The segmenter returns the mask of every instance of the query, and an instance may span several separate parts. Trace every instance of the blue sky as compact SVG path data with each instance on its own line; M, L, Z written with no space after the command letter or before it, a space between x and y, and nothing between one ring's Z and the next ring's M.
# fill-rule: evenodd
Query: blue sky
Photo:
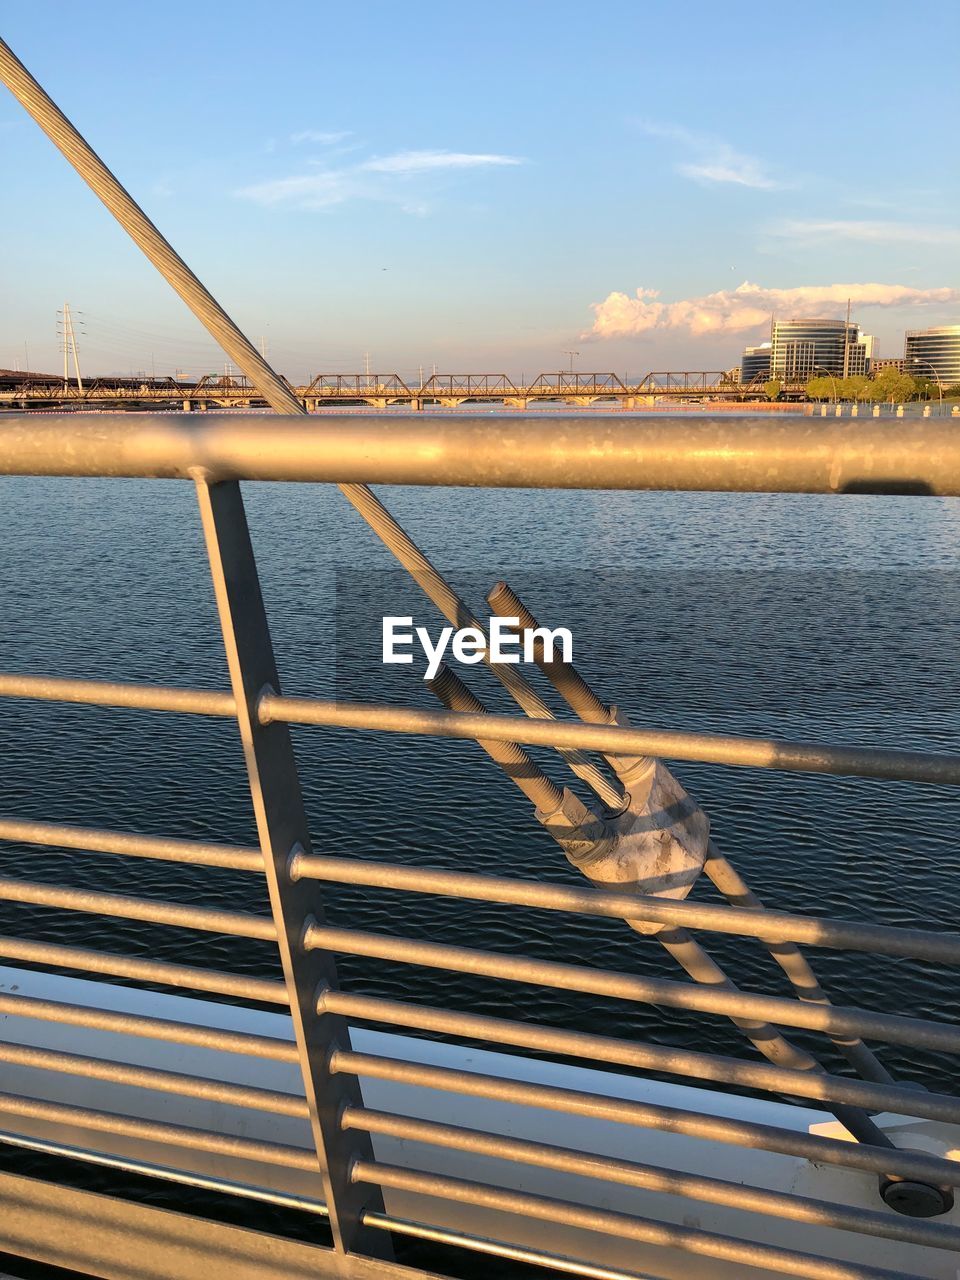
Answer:
M745 344L762 340L770 314L840 314L852 294L854 314L887 354L899 353L903 328L960 322L960 174L955 143L960 91L948 65L960 43L960 6L953 0L843 6L816 0L794 7L742 3L489 0L482 5L367 3L165 3L150 8L99 0L76 6L37 0L5 11L2 35L236 319L288 376L374 367L415 377L418 367L533 375L574 359L579 368L641 375L651 369L728 367ZM224 364L212 343L6 91L0 91L4 194L0 263L0 367L30 366L58 369L57 311L65 298L82 315L81 362L90 370L213 371Z

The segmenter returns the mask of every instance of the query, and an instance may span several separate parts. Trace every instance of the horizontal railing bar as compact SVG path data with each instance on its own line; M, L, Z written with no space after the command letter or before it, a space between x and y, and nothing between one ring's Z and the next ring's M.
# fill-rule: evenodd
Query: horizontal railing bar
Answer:
M7 1145L152 1178L181 1185L295 1209L326 1217L326 1207L323 1202L215 1177L159 1165L125 1156L75 1146L0 1129L0 1144Z
M511 956L474 949L344 929L313 925L305 932L305 945L349 954L541 986L736 1018L742 1017L833 1034L847 1034L946 1052L960 1052L960 1028L948 1024L879 1013L852 1007L813 1004L791 999L668 980L650 978L552 961Z
M114 854L188 864L263 873L262 855L258 849L238 846L231 846L180 838L144 836L93 828L56 823L0 818L0 840L100 853Z
M960 756L776 740L709 733L631 728L571 721L537 720L521 716L424 710L408 707L262 694L258 703L261 722L281 721L292 724L414 734L457 739L486 740L597 751L607 755L636 755L805 773L850 775L868 778L960 785Z
M755 1122L737 1120L690 1110L552 1086L540 1085L482 1073L396 1060L351 1051L335 1050L331 1057L331 1070L409 1085L592 1118L659 1131L679 1133L701 1139L884 1175L912 1177L938 1184L960 1186L960 1163L915 1151L875 1147Z
M0 1115L13 1116L63 1126L76 1126L98 1132L208 1152L224 1157L251 1160L320 1174L315 1154L310 1150L222 1134L169 1123L141 1120L137 1118L8 1094L0 1092Z
M377 704L341 702L263 694L258 705L262 724L277 720L292 724L417 734L469 740L486 739L552 747L594 750L606 754L644 755L744 767L952 785L960 785L960 756L787 741L721 734L633 728L502 715L431 711ZM234 717L235 705L232 695L220 692L82 680L0 675L0 695L116 707Z
M20 1066L107 1081L113 1084L141 1088L307 1120L309 1115L305 1097L256 1087L236 1085L216 1080L53 1050L0 1042L0 1061Z
M40 943L0 936L0 957L42 965L129 978L135 981L208 992L264 1003L286 1005L290 1002L284 982L232 974L162 961L151 961L52 943Z
M320 994L318 1009L351 1018L546 1052L557 1055L718 1082L726 1086L733 1084L776 1094L806 1098L823 1103L841 1103L869 1110L886 1111L960 1125L960 1098L902 1086L888 1086L858 1079L746 1061L721 1055L709 1054L517 1021L371 997L328 988Z
M235 1032L156 1018L8 994L0 992L0 1013L37 1020L189 1045L200 1048L299 1064L298 1048L292 1040Z
M422 413L411 419L341 413L301 419L238 414L198 421L196 414L101 415L95 432L73 414L5 416L0 429L0 473L24 475L67 475L190 478L199 470L210 480L233 479L538 488L842 493L847 491L955 496L960 494L960 444L953 423L931 419L911 423L909 431L892 432L884 422L868 420L759 419L755 416L666 415L638 420L612 416L492 419L488 414L456 418Z
M27 676L4 673L0 675L0 696L84 704L106 707L175 712L223 717L235 717L236 705L232 694L213 690L201 690L94 680Z
M530 1193L504 1189L471 1181L415 1171L375 1161L356 1161L351 1170L354 1181L443 1199L589 1231L720 1260L767 1270L778 1276L792 1275L813 1280L921 1280L906 1273L839 1261L731 1237L693 1227L680 1226Z
M259 940L276 941L276 928L272 919L251 914L188 906L161 901L87 890L70 889L28 881L0 877L0 899L94 914L142 921Z
M399 1218L388 1214L366 1211L363 1216L366 1225L413 1238L460 1248L525 1264L549 1268L553 1271L575 1275L586 1280L650 1280L650 1276L643 1276L634 1271L628 1272L618 1268L595 1264L530 1248L512 1245L488 1238L469 1235L462 1232Z
M627 1161L577 1150L363 1108L346 1107L340 1121L345 1128L538 1167L761 1214L930 1247L960 1251L960 1227L924 1222L800 1196L764 1190L750 1185Z
M607 891L596 888L574 888L541 882L424 867L409 867L354 858L297 854L291 862L292 876L421 893L625 919L637 919L781 942L790 941L816 946L861 950L960 965L960 934L948 934L797 915L765 909L761 911Z

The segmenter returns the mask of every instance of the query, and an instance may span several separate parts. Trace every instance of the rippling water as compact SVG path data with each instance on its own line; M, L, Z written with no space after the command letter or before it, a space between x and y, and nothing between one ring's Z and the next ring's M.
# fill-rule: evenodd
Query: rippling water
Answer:
M479 609L492 582L506 576L542 621L572 629L577 664L605 698L621 704L639 724L956 752L960 747L955 691L960 583L956 571L960 503L926 498L418 490L381 490L393 512ZM170 482L2 479L5 536L0 551L5 600L0 669L225 688L226 673L192 486ZM770 906L896 924L954 928L960 903L955 790L678 763L674 770L708 812L719 844ZM230 722L5 700L0 725L5 813L151 833L253 843L255 834L239 744ZM532 818L526 803L473 744L303 728L294 734L314 843L318 850L576 883L578 877ZM334 489L293 485L250 485L244 490L285 692L431 703L415 668L382 668L377 660L380 614L411 612L434 628L437 616L395 570L385 550ZM626 970L673 975L658 947L614 922L350 889L326 895L332 922ZM343 984L375 993L733 1053L742 1052L737 1032L721 1021L587 997L344 959ZM255 910L266 907L258 880L226 872L3 844L2 874ZM4 904L0 926L7 932L267 975L276 972L271 947L265 945ZM929 965L820 952L813 958L836 999L943 1018L960 1017L960 990ZM709 942L744 986L782 993L778 972L750 942ZM940 1057L892 1047L883 1058L900 1075L949 1088L950 1064ZM476 667L465 676L492 709L508 709L495 682ZM557 757L536 757L561 782Z

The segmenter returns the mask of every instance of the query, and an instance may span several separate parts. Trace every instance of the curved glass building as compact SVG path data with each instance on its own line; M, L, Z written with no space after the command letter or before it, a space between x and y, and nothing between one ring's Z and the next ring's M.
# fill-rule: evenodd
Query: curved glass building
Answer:
M773 320L770 359L771 376L789 383L803 382L816 375L826 373L839 378L845 375L865 374L868 370L872 339L862 337L856 324L834 319L801 319Z
M926 377L936 381L943 387L960 383L960 324L915 331L907 331L905 335L904 370L913 376Z

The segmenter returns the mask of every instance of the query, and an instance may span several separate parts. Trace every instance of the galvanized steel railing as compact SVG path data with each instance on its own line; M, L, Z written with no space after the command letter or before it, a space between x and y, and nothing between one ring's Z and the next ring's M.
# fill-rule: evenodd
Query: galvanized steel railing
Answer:
M0 1045L0 1061L219 1101L312 1123L314 1151L9 1095L0 1096L1 1115L79 1124L82 1128L318 1173L317 1206L329 1214L336 1248L344 1257L379 1257L386 1276L389 1230L437 1236L430 1224L399 1223L384 1213L380 1188L395 1188L565 1222L791 1275L882 1276L882 1269L840 1263L769 1246L376 1162L370 1136L379 1134L591 1177L935 1248L960 1248L960 1230L942 1223L841 1206L658 1167L367 1108L357 1085L362 1076L669 1131L943 1188L960 1185L960 1164L925 1153L846 1141L755 1123L355 1052L351 1047L348 1020L696 1079L839 1106L960 1124L960 1099L880 1081L842 1077L375 997L340 988L333 956L339 953L469 974L485 981L520 982L672 1008L946 1052L960 1053L960 1028L928 1019L758 994L330 926L323 920L321 884L335 883L635 921L732 935L960 964L960 936L694 902L329 856L311 851L290 742L289 723L562 747L579 772L593 750L610 756L654 753L733 765L901 779L951 785L960 783L960 761L954 757L685 733L287 697L281 694L238 484L197 475L211 456L208 434L225 428L177 424L178 449L192 439L194 472L231 676L231 692L9 675L0 676L0 696L235 718L243 740L261 841L261 850L3 818L2 839L266 874L273 909L270 917L8 879L0 881L0 897L24 903L272 941L280 946L284 983L47 943L0 938L0 957L290 1008L295 1043L11 995L0 996L0 1012L300 1064L303 1097L13 1044ZM89 428L75 419L57 422L62 474L88 473ZM20 419L0 428L0 471L26 471L20 448L34 424ZM127 457L135 457L157 428L151 419L123 425ZM312 449L312 423L297 428L302 452ZM460 1244L496 1251L496 1243L460 1237ZM265 446L274 423L259 419Z
M497 425L489 420L374 424L356 419L314 421L2 41L0 76L272 407L289 418L194 422L165 415L131 420L10 417L0 426L0 474L189 477L195 483L230 674L229 693L19 676L0 676L0 695L235 718L243 745L261 848L251 850L4 818L0 838L264 874L272 913L263 916L8 879L0 882L0 896L25 903L277 942L283 983L41 942L0 939L3 958L288 1008L292 1039L255 1035L11 994L0 996L0 1012L299 1065L302 1093L286 1093L13 1044L0 1047L0 1061L304 1119L312 1150L7 1094L0 1096L0 1114L285 1167L317 1176L311 1206L329 1217L334 1249L313 1248L299 1263L342 1278L411 1274L391 1260L390 1235L410 1234L599 1277L625 1273L392 1217L384 1211L384 1187L514 1213L775 1272L834 1280L891 1276L893 1272L376 1161L371 1136L379 1134L700 1200L941 1250L960 1248L959 1228L770 1190L367 1108L359 1087L360 1076L503 1101L767 1151L918 1184L945 1205L960 1180L960 1162L893 1148L865 1113L880 1108L948 1123L960 1123L960 1100L897 1086L883 1069L857 1080L775 1062L762 1064L369 996L340 988L334 956L351 954L730 1017L746 1029L792 1027L821 1032L875 1064L861 1037L949 1052L960 1052L960 1029L942 1022L832 1005L814 983L800 1000L752 994L709 978L694 984L331 927L323 917L321 882L337 882L667 925L678 939L685 927L762 939L787 969L802 963L789 944L803 942L958 964L960 936L798 916L762 909L712 850L714 882L747 905L728 907L323 856L312 852L288 727L291 723L553 746L599 800L616 810L624 788L588 754L639 755L957 785L958 757L625 728L605 719L558 723L532 685L512 667L492 666L525 715L517 717L341 703L282 696L238 481L244 479L332 480L448 620L461 627L476 621L467 606L367 487L368 482L960 495L960 442L941 424L928 422L893 437L876 425L665 419L643 425L569 419ZM853 1124L862 1141L849 1142L780 1127L356 1052L351 1043L348 1018L816 1100ZM0 1202L24 1205L23 1191L2 1176ZM275 1252L261 1257L262 1274L285 1274ZM181 1218L169 1229L196 1240L196 1226ZM176 1169L143 1166L142 1171L177 1178Z

